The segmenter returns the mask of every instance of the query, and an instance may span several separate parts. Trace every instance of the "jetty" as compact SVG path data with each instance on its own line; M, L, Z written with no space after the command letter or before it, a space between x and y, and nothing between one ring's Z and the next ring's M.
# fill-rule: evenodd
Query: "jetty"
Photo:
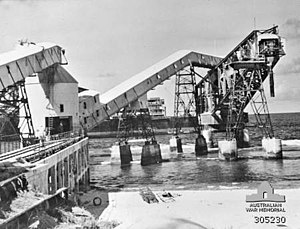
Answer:
M21 228L29 223L29 215L42 209L49 209L58 201L74 198L76 202L76 194L88 188L90 175L88 143L88 132L116 114L119 121L117 142L114 153L119 156L121 165L131 164L132 155L129 143L133 137L139 137L143 139L141 158L141 166L163 162L160 145L156 140L151 118L146 101L148 92L172 77L176 76L175 109L175 116L189 118L195 122L193 126L197 135L195 142L195 156L200 157L207 154L212 146L214 131L226 133L224 140L218 141L219 159L229 161L238 159L238 149L249 146L249 136L245 127L248 120L245 109L248 104L252 106L259 127L262 132L262 145L268 158L283 159L281 139L276 138L270 118L262 82L269 78L271 96L275 96L273 69L285 52L281 37L278 32L278 26L269 29L252 31L223 58L188 50L178 51L106 92L102 94L96 91L81 87L77 81L64 67L68 62L65 56L66 51L57 44L21 41L17 49L0 55L0 110L1 114L0 143L0 170L4 171L0 185L0 229ZM24 193L33 191L40 198L14 214L9 214L12 202L19 198L24 198ZM178 153L182 153L182 143L178 135L180 131L180 123L175 123L175 135L170 140L170 147L174 148ZM156 199L154 194L148 190L141 191L147 202L159 202L165 195L160 195ZM36 98L41 99L38 110L29 108ZM197 73L196 68L207 69L207 75L202 76ZM180 102L185 95L192 95L192 99L188 100L186 104ZM31 84L26 84L27 80L36 80ZM30 90L35 92L30 96Z

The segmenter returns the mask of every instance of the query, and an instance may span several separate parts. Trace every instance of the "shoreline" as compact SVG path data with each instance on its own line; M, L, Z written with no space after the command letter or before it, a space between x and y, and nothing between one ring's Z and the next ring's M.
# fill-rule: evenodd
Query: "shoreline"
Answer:
M143 200L139 192L135 191L109 193L109 205L100 216L98 222L117 222L121 224L115 228L119 229L132 228L130 229L147 228L274 228L275 224L255 224L254 219L255 213L247 212L246 209L250 205L246 201L246 196L258 192L254 189L236 189L234 190L170 190L166 191L171 194L173 198L163 198L162 195L165 191L159 190L153 191L159 202L157 203L149 204ZM275 189L275 194L286 195L286 203L283 204L286 212L282 213L260 213L255 215L261 216L270 215L285 217L287 221L286 226L289 228L299 228L300 208L300 188L296 189Z
M245 210L247 205L245 201L247 195L256 193L256 189L263 180L257 180L253 182L239 182L203 183L205 187L192 187L188 185L179 185L175 188L167 184L139 184L135 187L128 187L125 182L122 187L114 186L118 190L114 192L107 192L109 203L100 216L98 222L110 225L108 223L121 224L114 228L120 229L131 228L131 229L148 228L226 228L274 228L274 225L258 225L253 223L254 219L254 215ZM300 194L300 183L296 180L290 182L291 185L283 185L287 180L282 181L273 181L275 192L287 196L286 212L284 214L288 221L287 228L299 228L300 222L296 221L300 218L300 200L298 197ZM162 193L165 189L172 194L181 194L172 202L166 203L157 198L160 202L156 204L149 204L143 201L139 193L140 188L149 186L155 195ZM262 151L259 155L252 155L244 158L243 154L249 152L253 154L257 151L261 151L261 146L256 146L245 149L240 149L241 156L241 160L249 159L252 160L264 160ZM286 140L283 149L286 151L299 151L299 147L298 140ZM218 158L196 158L192 157L192 160L214 161ZM136 159L132 164L134 170L140 162ZM132 152L139 151L137 147L133 147ZM194 149L193 144L188 144L188 148ZM97 188L105 188L105 184L101 185ZM189 151L183 154L193 155ZM119 166L117 162L110 165ZM293 211L298 213L291 216ZM214 223L214 219L220 220ZM283 163L278 163L280 167ZM161 144L167 148L167 145ZM111 163L103 163L107 165ZM124 183L120 182L120 186ZM229 219L233 219L232 223ZM266 160L267 162L273 160Z

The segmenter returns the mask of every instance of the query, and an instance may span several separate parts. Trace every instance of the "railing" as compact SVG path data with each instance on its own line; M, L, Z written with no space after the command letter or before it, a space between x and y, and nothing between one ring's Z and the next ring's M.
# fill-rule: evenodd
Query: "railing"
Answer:
M83 138L78 136L78 137L71 138L61 139L62 142L59 142L59 143L49 147L40 146L33 151L32 154L22 157L27 161L33 163L43 159L52 155L60 151L77 142L81 140Z
M29 162L35 162L51 155L81 140L84 136L82 132L80 131L68 131L70 132L66 132L41 138L36 140L38 144L34 144L24 148L25 149L21 149L10 152L12 153L7 153L0 155L0 161L3 161L12 158L22 158Z
M59 133L60 134L50 135L45 137L46 140L57 140L69 138L82 137L84 135L83 131L79 130L74 130L76 131L71 131Z

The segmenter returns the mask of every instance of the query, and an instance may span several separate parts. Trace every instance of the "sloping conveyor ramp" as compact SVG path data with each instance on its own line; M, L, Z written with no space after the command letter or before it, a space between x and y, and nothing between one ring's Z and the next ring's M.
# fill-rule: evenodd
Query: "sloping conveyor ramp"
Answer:
M62 48L57 45L50 43L40 43L24 47L20 47L19 49L4 53L0 55L0 93L6 92L7 88L16 86L17 83L26 80L24 79L34 73L38 73L47 68L55 64L60 64L62 60Z
M161 61L152 66L140 73L123 82L100 96L100 100L103 105L100 109L99 113L99 117L95 118L93 124L88 128L91 129L98 125L98 124L119 111L123 108L127 106L132 102L136 101L140 97L175 74L176 72L181 70L186 67L191 65L204 68L208 68L210 69L216 66L223 58L215 57L210 55L198 53L191 51L186 50L182 50L173 54Z

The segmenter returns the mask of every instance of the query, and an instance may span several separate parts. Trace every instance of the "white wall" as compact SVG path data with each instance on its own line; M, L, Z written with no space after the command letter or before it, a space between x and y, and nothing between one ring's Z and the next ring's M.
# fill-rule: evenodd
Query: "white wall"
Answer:
M37 136L43 135L43 132L45 128L45 117L53 115L51 111L46 109L47 105L49 104L49 100L47 99L45 94L39 82L38 77L27 77L26 80L26 85L25 85L27 93L29 106L31 112L34 129L36 133Z
M99 101L99 95L94 95L96 96L85 96L80 98L79 108L80 118L81 123L87 127L88 128L89 128L94 125L95 125L96 119L101 115L100 110L99 111L101 105ZM86 104L86 108L84 108L84 103ZM86 124L84 120L84 119L86 118ZM98 111L98 117L97 114L97 109ZM96 97L96 101L95 103L95 99Z
M73 116L73 128L79 127L79 110L78 87L78 83L58 83L50 86L50 96L49 94L50 104L39 81L37 77L33 77L31 78L26 78L26 88L28 96L29 104L32 115L33 124L37 136L43 135L43 132L45 128L45 117L54 116ZM64 104L64 112L60 112L60 104ZM52 110L46 108L52 108Z
M50 91L50 95L49 97L52 105L55 112L58 116L73 116L73 127L75 127L79 126L79 109L78 88L78 84L76 83L56 83L53 85L51 85ZM64 108L64 112L60 112L60 104L63 104Z

